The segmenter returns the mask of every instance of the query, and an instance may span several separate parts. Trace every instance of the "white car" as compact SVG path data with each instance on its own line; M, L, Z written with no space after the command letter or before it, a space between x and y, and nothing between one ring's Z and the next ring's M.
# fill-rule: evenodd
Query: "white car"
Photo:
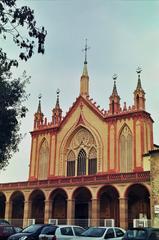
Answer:
M91 227L89 228L82 233L80 237L80 240L82 240L83 237L83 240L103 240L107 239L112 240L121 240L123 237L125 233L125 230L121 228L115 227Z
M39 240L75 240L85 231L83 227L72 225L51 225L43 228L40 235L39 236Z

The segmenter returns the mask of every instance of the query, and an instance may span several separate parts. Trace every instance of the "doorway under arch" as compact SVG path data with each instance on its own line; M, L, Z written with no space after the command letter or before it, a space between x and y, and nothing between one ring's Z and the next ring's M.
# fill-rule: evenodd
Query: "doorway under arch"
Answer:
M75 204L75 211L74 216L75 220L75 224L83 226L83 227L88 226L88 219L92 218L91 217L91 201L92 197L91 193L88 188L83 187L79 187L81 188L76 189L73 195L73 197Z
M52 209L51 218L54 219L58 219L58 224L66 224L67 222L67 196L66 192L62 189L57 189L51 193L50 198L50 199L52 203Z
M104 219L114 219L115 225L115 226L119 226L119 194L115 187L111 186L105 186L101 188L98 194L99 202L99 216L102 226L104 223Z
M145 218L150 219L150 194L148 190L144 185L140 184L134 184L128 188L126 196L128 200L128 227L132 227L133 225L133 219Z
M44 219L45 203L45 198L44 193L40 190L36 190L32 192L30 197L29 200L30 202L31 200L31 212L30 217L31 219L35 219L35 223L44 223Z
M16 192L14 192L11 196L10 200L12 204L11 219L11 223L15 226L23 226L23 222L24 208L24 196L22 192L18 191Z

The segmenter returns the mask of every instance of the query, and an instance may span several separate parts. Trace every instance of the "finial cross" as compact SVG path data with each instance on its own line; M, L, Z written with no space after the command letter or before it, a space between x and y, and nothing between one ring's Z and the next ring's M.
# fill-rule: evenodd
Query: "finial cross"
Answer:
M81 50L84 52L85 52L85 59L84 63L87 64L87 50L91 49L90 48L89 46L88 48L87 41L87 37L85 40L85 48Z

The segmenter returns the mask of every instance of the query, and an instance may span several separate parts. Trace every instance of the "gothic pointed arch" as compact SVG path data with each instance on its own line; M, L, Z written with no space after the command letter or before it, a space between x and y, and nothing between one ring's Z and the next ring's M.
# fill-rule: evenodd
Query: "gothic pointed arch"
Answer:
M71 150L68 154L67 157L67 176L75 176L75 159L76 159L74 151Z
M88 156L88 174L95 174L97 171L97 151L95 147L93 146L90 150Z
M65 163L66 163L65 167L66 175L69 176L86 175L91 174L95 174L97 171L97 159L98 154L96 140L94 136L88 129L83 126L79 125L81 126L76 127L74 131L68 138L66 144L65 142L64 154L66 158L65 159Z
M128 125L126 124L125 123L121 130L119 137L119 142L120 160L120 172L131 172L133 169L133 146L132 148L133 142L132 133Z
M38 163L39 161L38 172L38 179L41 180L47 179L48 175L48 171L49 159L49 148L48 143L45 137L42 141L39 151L39 159Z

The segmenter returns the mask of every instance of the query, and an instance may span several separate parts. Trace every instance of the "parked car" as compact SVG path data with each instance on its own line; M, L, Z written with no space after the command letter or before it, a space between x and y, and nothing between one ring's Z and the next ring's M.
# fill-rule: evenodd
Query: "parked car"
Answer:
M112 240L110 239L117 240L122 240L125 233L125 230L121 228L115 227L91 227L89 228L82 233L81 236L84 240L93 240L91 239L98 240L103 240L107 239Z
M8 238L8 240L37 240L39 239L39 235L44 227L46 226L50 226L50 224L33 224L25 228L20 232L13 235Z
M10 225L10 224L7 220L1 219L0 220L0 225Z
M4 224L0 225L0 240L7 240L9 236L10 236L16 233L16 228L15 227L8 224L9 225L5 225Z
M67 240L71 239L72 240L77 239L77 236L79 236L85 231L84 228L80 227L81 226L67 225L56 225L58 226L51 225L53 226L48 226L43 228L40 235L39 236L39 240Z
M128 230L127 230L122 240L159 240L159 228L133 228Z

